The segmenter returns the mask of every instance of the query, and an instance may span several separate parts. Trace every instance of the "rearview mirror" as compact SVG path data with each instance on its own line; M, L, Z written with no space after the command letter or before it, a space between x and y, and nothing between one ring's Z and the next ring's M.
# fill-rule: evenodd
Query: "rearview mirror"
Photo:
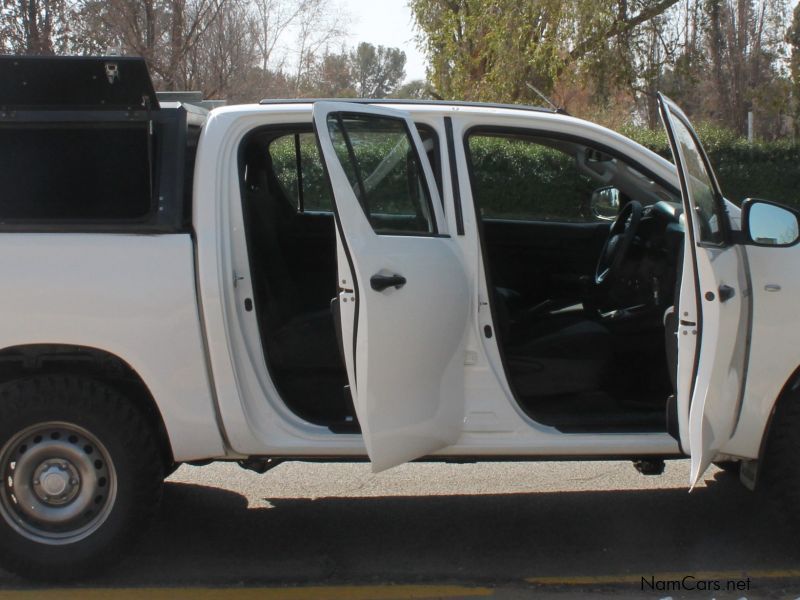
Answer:
M612 221L617 217L620 207L620 198L621 192L616 188L612 186L608 186L597 189L593 192L590 201L590 210L595 218L606 221Z
M745 232L749 241L755 244L765 246L789 246L797 243L800 238L800 220L798 220L798 213L791 209L777 204L765 201L748 199L743 206L743 217Z

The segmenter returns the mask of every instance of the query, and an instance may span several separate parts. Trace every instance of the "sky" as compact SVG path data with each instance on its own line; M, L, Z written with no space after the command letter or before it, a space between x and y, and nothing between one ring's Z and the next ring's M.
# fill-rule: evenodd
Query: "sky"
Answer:
M406 53L406 81L425 78L425 59L416 46L412 13L405 0L339 0L339 4L350 16L350 35L347 41L348 45L356 46L360 42L399 48Z

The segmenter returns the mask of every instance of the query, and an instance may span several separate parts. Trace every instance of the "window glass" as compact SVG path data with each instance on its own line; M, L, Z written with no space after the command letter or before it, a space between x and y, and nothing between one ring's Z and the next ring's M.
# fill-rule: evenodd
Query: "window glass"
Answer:
M332 202L328 183L326 179L320 158L314 133L309 132L281 136L269 143L269 152L276 177L285 195L299 209L314 212L332 212ZM296 140L299 144L300 156L300 173L298 177Z
M334 148L356 196L376 233L435 233L436 229L429 192L420 162L404 120L382 116L342 113L330 113L327 122Z
M716 197L711 177L706 168L698 147L692 135L687 127L680 119L673 117L671 120L673 124L673 131L677 142L680 147L683 168L687 175L687 185L689 189L690 200L695 209L695 213L699 227L699 241L716 244L722 243L724 239L721 227L721 208Z
M299 210L314 212L332 212L333 208L329 187L323 168L314 134L310 132L283 135L270 142L269 150L273 171L286 198ZM437 185L441 196L441 165L439 160L437 138L433 129L421 124L418 129L436 178ZM298 136L300 149L301 171L298 177L295 135ZM300 200L300 187L302 183L302 207Z
M63 221L129 220L142 218L150 214L152 203L149 141L146 123L129 126L111 125L88 128L75 126L49 124L45 127L26 126L0 127L0 220Z
M590 201L593 190L599 185L589 177L578 172L574 156L543 144L536 138L493 134L475 133L468 137L473 193L484 218L530 221L546 221L583 222L596 220L590 209Z

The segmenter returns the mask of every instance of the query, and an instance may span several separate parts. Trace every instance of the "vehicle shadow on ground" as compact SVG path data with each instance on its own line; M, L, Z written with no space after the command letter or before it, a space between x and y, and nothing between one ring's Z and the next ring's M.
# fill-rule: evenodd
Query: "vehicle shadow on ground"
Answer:
M670 572L778 570L800 566L800 547L762 498L743 489L733 477L721 474L690 494L684 489L632 490L484 495L294 499L266 499L265 507L248 508L245 497L227 490L167 482L161 513L153 528L125 561L92 584L101 586L104 580L141 585L164 583L197 585L303 583L457 581L463 583L514 582L536 576L643 575Z

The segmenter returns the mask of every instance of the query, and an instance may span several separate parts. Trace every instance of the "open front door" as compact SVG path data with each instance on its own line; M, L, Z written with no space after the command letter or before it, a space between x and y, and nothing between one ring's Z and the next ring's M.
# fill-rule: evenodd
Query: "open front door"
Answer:
M714 174L697 136L685 115L672 101L659 94L659 104L680 178L686 225L684 264L678 313L678 406L682 447L691 453L690 485L694 486L725 442L729 440L736 426L743 395L751 314L746 259L742 246L732 244L727 209Z
M373 470L377 472L430 453L456 442L461 433L464 414L464 339L470 301L465 270L449 236L434 177L417 131L407 112L333 101L314 104L314 125L336 204L339 304L344 355L354 402Z

